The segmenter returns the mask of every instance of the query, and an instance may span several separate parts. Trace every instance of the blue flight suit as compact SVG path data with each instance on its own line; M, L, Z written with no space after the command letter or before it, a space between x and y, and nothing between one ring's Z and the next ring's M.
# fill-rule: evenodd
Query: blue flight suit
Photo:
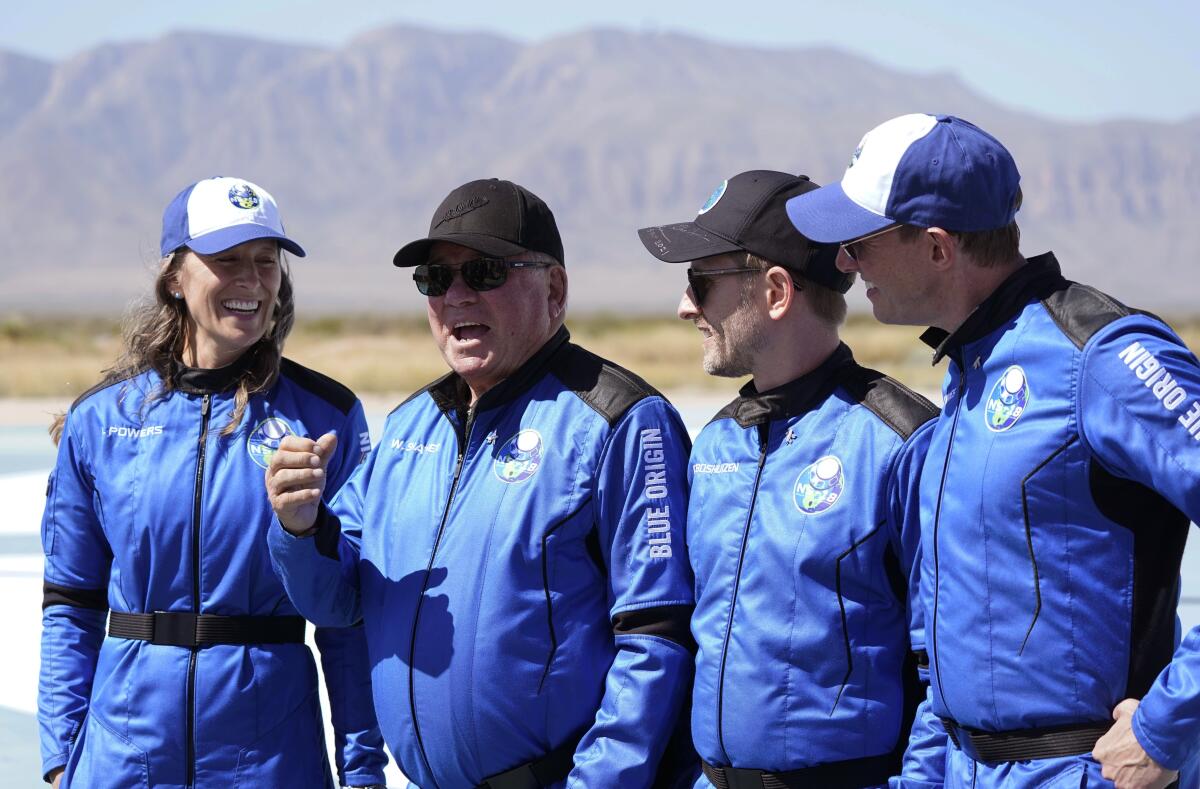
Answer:
M925 698L925 685L919 681L915 651L924 650L918 619L910 619L908 606L919 539L916 478L936 409L928 401L882 374L859 366L844 343L816 369L789 383L760 394L752 382L700 432L690 458L689 554L696 576L697 602L692 629L698 645L692 715L694 742L710 777L700 777L697 787L734 785L722 767L770 772L779 786L880 787L899 774L917 705ZM945 736L934 723L929 730L919 727L905 769L909 786L940 786Z
M70 409L49 483L42 527L45 584L39 705L43 773L65 765L62 785L90 789L144 787L331 787L313 658L305 643L215 643L189 647L105 633L106 617L156 612L266 617L276 624L291 616L302 638L304 626L271 566L266 537L272 514L263 486L264 469L280 439L289 433L316 437L332 429L344 439L330 467L330 496L353 471L370 445L361 403L343 386L284 358L277 381L267 392L252 395L235 433L221 436L235 406L233 386L249 355L219 371L176 368L177 388L165 397L150 397L162 383L152 370L84 394ZM386 759L372 706L364 635L361 627L316 631L332 708L338 776L351 787L382 783Z
M468 406L465 383L452 373L418 392L389 415L381 441L328 508L321 508L314 536L295 537L276 525L268 537L273 559L293 601L313 621L334 626L364 618L377 709L384 737L407 777L424 789L475 787L484 780L557 754L564 766L541 785L649 787L686 695L693 665L687 626L694 602L685 548L687 434L675 410L638 377L572 344L563 328L516 372Z
M1126 697L1141 699L1132 728L1146 752L1166 768L1181 769L1195 759L1200 741L1200 630L1179 639L1176 629L1180 561L1190 521L1200 516L1200 363L1168 326L1153 316L1130 309L1104 294L1063 278L1052 254L1032 258L999 287L953 334L931 329L924 338L950 361L944 389L945 408L934 429L921 480L923 567L934 712L945 721L955 742L948 754L947 786L1109 785L1090 754L1092 743L1112 725L1112 709ZM998 758L979 749L1031 737L1069 750L1051 758Z

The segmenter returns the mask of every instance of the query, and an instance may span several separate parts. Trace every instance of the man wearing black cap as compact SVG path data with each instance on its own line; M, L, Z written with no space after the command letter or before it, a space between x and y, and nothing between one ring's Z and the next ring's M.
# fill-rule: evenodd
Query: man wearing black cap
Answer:
M907 619L918 530L910 469L921 460L935 407L894 380L858 365L837 334L847 309L843 294L854 279L833 267L837 248L812 245L789 224L785 200L816 188L805 176L751 170L720 184L694 221L639 230L645 248L664 262L691 262L678 316L695 323L703 337L705 371L722 376L754 376L700 433L690 456L691 490L686 534L698 592L692 627L698 646L692 716L692 736L705 768L698 787L883 787L903 769L906 786L940 786L945 734L920 720L904 758L916 707L923 697L916 652L923 649L920 623Z
M436 210L427 238L409 243L395 255L428 299L428 323L451 372L410 397L389 416L379 445L327 510L318 504L323 465L336 438L296 439L283 443L268 474L268 489L281 526L270 531L272 557L296 606L314 622L365 622L376 702L383 734L405 774L424 789L649 786L675 726L691 675L692 582L684 538L687 434L675 410L640 378L570 343L563 322L567 291L562 245L553 216L543 201L516 183L476 180L453 191Z

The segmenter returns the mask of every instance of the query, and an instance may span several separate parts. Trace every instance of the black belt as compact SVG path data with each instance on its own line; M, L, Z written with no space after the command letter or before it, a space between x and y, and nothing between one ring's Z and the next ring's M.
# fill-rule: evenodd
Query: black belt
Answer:
M305 619L299 616L227 616L181 612L129 613L112 611L109 616L108 632L111 636L149 641L153 644L192 647L214 644L259 644L304 643Z
M1092 751L1096 743L1112 726L1111 721L1077 724L1000 732L987 732L963 727L952 719L942 718L942 722L952 742L973 760L987 764L1081 755Z
M821 787L825 789L859 789L887 783L889 778L899 773L900 765L894 753L877 756L828 763L777 773L754 769L713 766L704 761L702 768L707 779L719 789L803 789L809 787Z
M538 759L486 778L476 789L541 789L565 779L573 768L573 757L582 735L569 740Z

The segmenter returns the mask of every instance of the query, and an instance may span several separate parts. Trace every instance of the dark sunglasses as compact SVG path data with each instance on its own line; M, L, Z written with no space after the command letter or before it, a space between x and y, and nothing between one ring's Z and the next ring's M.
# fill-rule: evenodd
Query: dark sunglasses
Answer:
M548 267L555 264L543 262L512 260L497 258L483 257L464 262L461 266L457 267L436 263L419 264L413 272L413 279L420 293L426 296L436 297L444 295L451 286L456 272L460 272L465 284L472 289L479 292L491 290L502 286L507 280L509 270L521 268L539 268Z
M696 307L701 308L712 284L709 280L721 276L754 272L761 273L761 269L754 267L737 267L704 271L698 271L690 267L687 270L687 281L694 297L694 303Z

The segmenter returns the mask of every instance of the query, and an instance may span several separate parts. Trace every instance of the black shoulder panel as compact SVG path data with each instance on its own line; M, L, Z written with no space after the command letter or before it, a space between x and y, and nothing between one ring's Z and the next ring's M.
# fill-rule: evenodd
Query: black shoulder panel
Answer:
M1069 282L1067 287L1056 291L1041 301L1053 320L1079 350L1094 334L1109 323L1137 312L1107 295L1089 286Z
M454 380L455 374L451 372L416 390L393 408L389 416L405 405L428 392L441 409L445 411L453 407L453 397L452 390L455 384Z
M718 421L722 419L737 419L739 411L739 405L742 401L743 397L737 396L723 407L711 418L707 424Z
M856 365L847 365L840 383L855 399L867 408L905 440L922 425L937 416L939 411L930 401L897 381L877 371Z
M68 410L72 411L82 402L92 395L107 388L124 382L130 380L135 377L139 373L132 373L122 378L113 380L103 380L90 388L78 396L73 402Z
M345 414L349 414L357 400L356 395L350 389L333 379L303 366L285 357L281 361L280 374L299 386L333 405Z
M550 372L612 425L620 419L628 409L644 398L661 395L645 381L631 372L571 343L567 343L550 363Z

